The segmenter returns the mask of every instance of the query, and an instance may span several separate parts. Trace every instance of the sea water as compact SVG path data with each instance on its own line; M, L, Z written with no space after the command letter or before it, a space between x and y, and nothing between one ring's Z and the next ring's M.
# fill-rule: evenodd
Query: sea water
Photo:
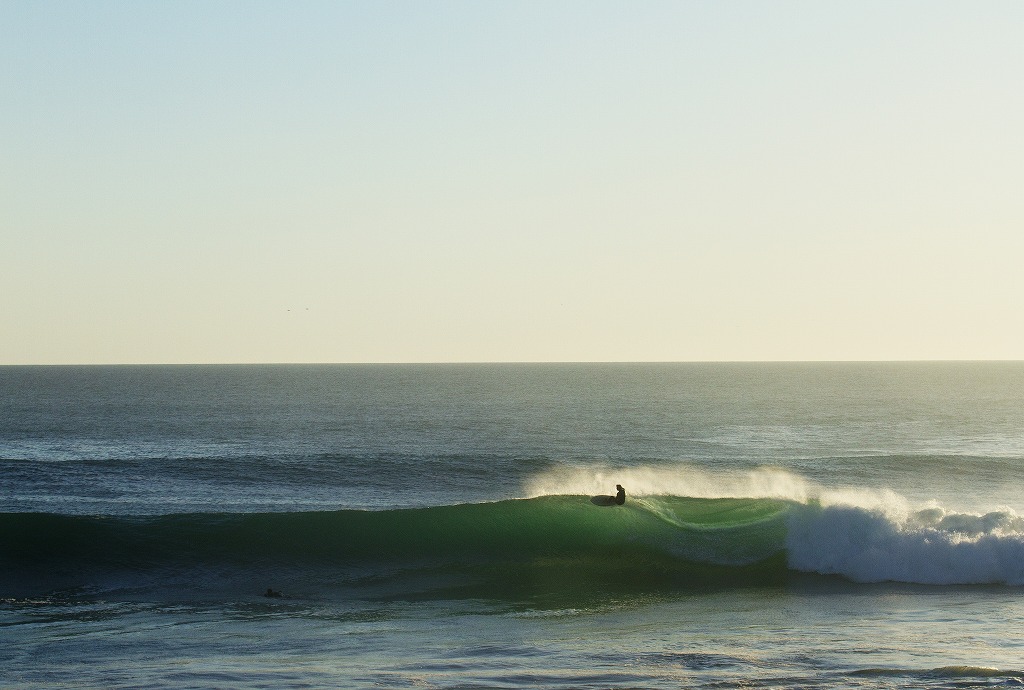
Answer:
M468 688L988 687L1024 685L1024 363L548 364L73 367L0 367L0 685L7 687L413 687ZM595 507L588 496L614 493L616 483L627 489L625 506Z

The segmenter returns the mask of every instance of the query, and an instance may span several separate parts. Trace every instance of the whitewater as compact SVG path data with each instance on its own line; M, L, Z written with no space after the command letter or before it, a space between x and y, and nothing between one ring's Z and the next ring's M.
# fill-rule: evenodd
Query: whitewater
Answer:
M0 687L505 687L598 688L621 687L992 687L1024 683L1024 503L1024 365L1017 363L909 363L901 364L386 365L123 367L0 367ZM590 495L612 493L617 483L627 488L624 506L594 507Z

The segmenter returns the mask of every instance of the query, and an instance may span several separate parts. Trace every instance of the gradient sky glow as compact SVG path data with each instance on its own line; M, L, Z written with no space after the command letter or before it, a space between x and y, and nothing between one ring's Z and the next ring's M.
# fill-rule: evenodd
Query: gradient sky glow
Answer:
M0 3L0 364L57 363L974 359L1024 359L1024 2L597 2L8 2Z

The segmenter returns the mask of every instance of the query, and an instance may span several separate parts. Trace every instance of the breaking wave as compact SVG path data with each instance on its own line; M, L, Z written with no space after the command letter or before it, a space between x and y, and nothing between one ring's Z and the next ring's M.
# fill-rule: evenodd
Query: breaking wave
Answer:
M141 517L77 516L36 513L0 513L0 596L13 596L54 587L121 588L172 582L196 591L227 581L282 580L308 592L324 588L400 597L432 591L452 596L497 597L585 591L648 591L666 588L761 585L782 582L796 572L840 576L855 582L897 582L942 585L977 584L1024 585L1024 519L1009 509L975 514L948 511L935 505L915 510L894 494L857 502L765 492L755 496L692 497L667 494L631 495L624 507L594 507L584 495L551 495L487 503L376 511L358 510L276 513L198 513ZM781 475L763 486L780 488ZM739 485L737 493L760 493Z

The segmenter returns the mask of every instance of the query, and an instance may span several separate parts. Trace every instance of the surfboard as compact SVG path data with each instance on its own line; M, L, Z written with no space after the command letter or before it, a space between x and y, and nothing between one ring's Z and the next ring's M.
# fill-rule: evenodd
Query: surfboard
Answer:
M601 506L612 506L616 505L616 497L611 495L596 495L591 497L591 502L596 505Z

